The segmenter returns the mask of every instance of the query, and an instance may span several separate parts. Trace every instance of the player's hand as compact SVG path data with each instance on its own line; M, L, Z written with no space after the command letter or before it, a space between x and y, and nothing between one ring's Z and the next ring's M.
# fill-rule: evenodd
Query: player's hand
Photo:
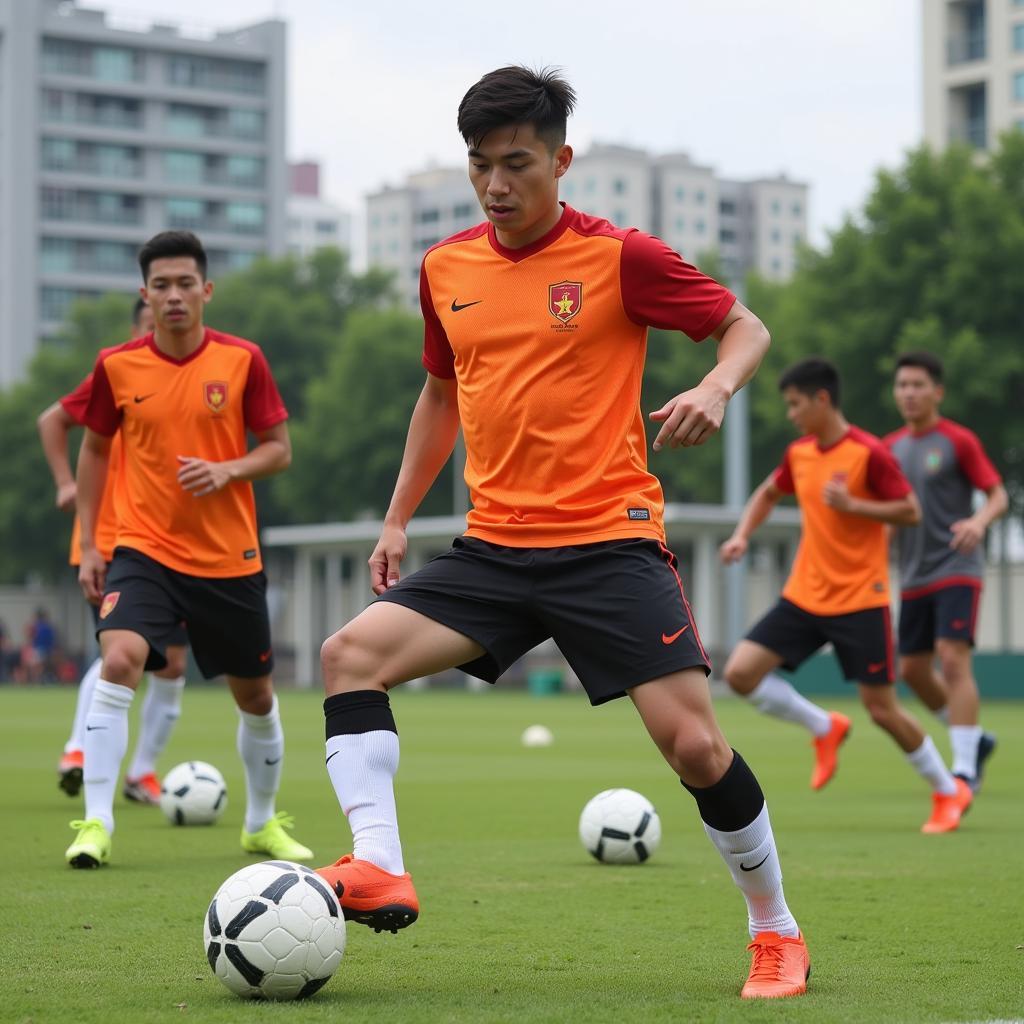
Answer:
M93 604L99 604L105 588L105 580L107 567L106 560L95 548L87 550L83 549L79 569L79 583L87 600Z
M720 430L730 395L715 383L703 382L696 387L673 398L660 409L649 414L650 420L663 424L653 443L653 451L659 451L666 444L673 448L701 445Z
M985 529L972 518L955 521L951 526L952 538L950 542L950 548L964 554L971 554L984 539Z
M219 491L233 481L233 476L224 463L209 461L187 456L177 456L178 460L181 464L177 476L179 482L183 488L195 497L200 497Z
M405 530L399 526L385 526L374 550L368 561L372 591L379 596L390 587L398 583L400 578L400 564L407 552L408 543Z
M848 489L845 475L837 474L825 485L823 492L823 500L828 506L842 512L848 512L852 509L853 499Z
M55 503L56 507L62 512L73 512L75 508L77 493L77 483L73 480L69 482L61 485L57 489Z
M719 547L720 558L723 564L729 565L737 562L744 556L748 549L748 542L746 538L733 535Z

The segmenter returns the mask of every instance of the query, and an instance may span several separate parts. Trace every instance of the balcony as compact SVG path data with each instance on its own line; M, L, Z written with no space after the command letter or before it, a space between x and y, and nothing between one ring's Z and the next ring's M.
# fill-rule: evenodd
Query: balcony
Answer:
M958 34L947 38L947 64L951 66L986 59L987 54L985 29L976 30Z

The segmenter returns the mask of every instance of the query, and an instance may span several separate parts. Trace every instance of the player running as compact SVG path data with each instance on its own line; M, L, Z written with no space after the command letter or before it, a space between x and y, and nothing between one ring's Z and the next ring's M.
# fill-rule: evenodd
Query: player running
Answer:
M898 357L893 394L905 426L884 439L906 474L921 504L924 515L920 524L900 530L897 536L900 563L901 605L899 624L900 673L927 706L948 724L953 757L952 772L977 792L985 762L995 748L996 738L978 725L980 700L972 668L972 650L984 572L984 536L989 525L1008 511L1008 497L1000 477L974 432L940 415L939 407L944 396L942 361L932 353L919 351ZM975 512L971 506L975 489L985 493L985 503ZM941 667L941 676L935 672L936 656Z
M155 771L156 762L166 746L179 716L186 664L185 629L181 625L166 650L168 666L151 674L141 713L139 738L124 782L123 793L127 799L147 804L158 804L160 795L160 783ZM43 447L56 487L56 505L63 511L74 510L76 486L68 454L69 433L82 425L91 392L91 372L75 390L50 406L38 417L37 424ZM85 719L102 662L96 657L80 681L71 733L58 764L58 786L70 796L77 796L82 784L82 775ZM112 441L107 480L99 510L96 536L98 549L108 562L112 557L116 533L115 493L121 462L121 443L119 433ZM149 333L153 328L153 313L143 299L138 298L133 311L132 338ZM69 563L77 569L80 563L79 522L76 516L73 527ZM98 625L98 605L90 604L94 625Z
M323 644L327 770L353 833L354 852L319 872L337 888L347 918L392 932L415 921L420 907L400 844L393 785L400 747L387 691L406 680L455 666L492 683L526 651L553 636L596 705L628 695L661 753L695 799L707 832L747 901L753 960L744 998L803 994L810 965L806 945L784 898L780 865L764 797L752 770L729 746L715 721L707 681L709 666L664 533L662 488L647 467L640 387L649 325L717 339L717 365L696 387L672 398L650 418L660 425L653 450L703 444L719 430L729 397L753 375L770 342L765 327L728 292L655 238L576 211L558 201L558 186L574 155L564 136L576 94L558 74L508 66L485 76L468 91L459 108L458 127L468 147L469 176L488 220L429 249L420 271L426 382L413 412L403 461L383 531L369 562L377 601ZM452 451L461 424L467 452L465 474L472 500L466 534L425 567L400 582L409 521Z
M103 665L86 718L84 778L86 818L71 825L78 832L65 857L73 867L96 867L109 860L113 827L113 796L127 740L127 713L143 671L166 664L166 647L183 620L198 665L206 679L225 673L240 714L237 742L246 773L247 807L241 839L244 850L290 860L310 859L312 852L286 834L292 819L274 810L284 751L283 735L271 678L273 657L251 481L282 471L290 462L291 451L284 407L264 355L255 344L203 327L203 312L214 287L206 278L207 258L199 239L189 232L170 231L155 235L139 252L144 297L154 311L154 333L100 353L96 363L78 467L78 497L82 542L80 580L87 599L100 602L99 638ZM96 543L97 514L106 477L112 437L120 431L123 448L116 547L109 569ZM257 446L247 451L247 430L258 438Z
M784 372L779 383L789 418L803 436L788 447L780 465L753 493L732 536L720 548L722 560L730 564L745 555L750 537L784 494L794 494L802 512L803 526L798 553L779 602L751 630L728 659L724 674L729 686L766 714L804 726L814 735L815 763L810 786L820 790L836 771L838 750L848 735L851 720L838 712L828 712L800 695L775 669L795 669L827 642L832 644L845 679L857 683L860 698L874 722L892 737L933 790L933 810L921 831L939 833L955 830L971 802L971 789L948 771L931 739L900 705L895 694L885 524L906 526L918 523L922 514L909 484L881 440L847 422L840 408L840 381L835 367L825 360L810 357Z

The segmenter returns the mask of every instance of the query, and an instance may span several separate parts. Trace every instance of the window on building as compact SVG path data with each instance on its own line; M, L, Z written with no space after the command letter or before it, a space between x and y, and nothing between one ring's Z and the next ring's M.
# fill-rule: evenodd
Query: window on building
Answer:
M197 152L182 150L166 150L163 155L163 177L167 182L194 184L203 182L205 175L205 155Z
M48 187L42 188L41 203L42 215L44 219L67 220L74 218L76 205L76 192L72 189Z
M706 200L706 196L704 190L697 190L695 194L695 202L699 205L703 205Z
M684 202L686 195L685 189L681 186L677 186L675 190L675 197L678 202Z
M112 144L97 144L93 147L91 164L98 175L109 177L117 177L134 178L139 176L141 172L141 154L136 148Z
M41 241L40 252L40 270L44 273L63 273L72 271L74 267L75 243L70 239L63 238L43 237Z
M736 241L736 233L734 230L727 228L722 228L719 232L719 240L723 243L732 243Z
M596 180L592 177L588 177L585 182L585 192L588 194L592 194L596 189Z
M794 232L792 236L792 242L794 246L800 246L803 242L803 237L801 232Z
M703 219L698 219L695 221L694 228L695 232L699 235L703 235L706 231L706 227L705 223Z
M629 213L625 209L619 208L613 212L612 219L613 223L617 226L626 226L629 219Z
M467 203L460 203L453 206L453 218L459 221L467 219L473 216L474 210L473 204Z
M778 244L781 240L781 233L777 228L773 228L770 233L770 238L772 242Z
M45 322L62 322L67 316L71 307L76 301L96 298L100 294L95 291L44 286L40 290L40 319Z
M229 230L240 233L259 233L263 231L265 220L265 209L262 203L246 202L228 202L225 206L225 217Z
M675 231L682 233L685 229L685 219L681 216L675 218Z
M93 74L101 80L116 82L130 82L142 79L142 54L135 50L122 47L98 46L93 51Z
M781 209L779 201L776 199L771 201L770 207L772 214L777 215L779 214Z
M793 202L791 209L793 216L798 217L802 215L802 204L797 201Z
M165 118L165 128L168 134L180 137L197 138L206 135L208 130L209 114L208 108L173 103L168 106Z
M317 234L334 237L338 232L338 225L336 221L327 219L320 219L315 222L315 230Z
M241 186L260 187L264 182L264 162L262 158L236 155L228 157L225 165L227 179L232 184Z
M264 66L255 62L198 56L173 55L168 58L167 79L171 84L187 87L261 95L265 89Z
M227 133L234 138L256 140L262 140L265 133L265 116L262 111L246 109L230 108L227 114Z
M1024 21L1013 25L1012 30L1012 40L1013 50L1019 53L1024 52Z
M735 201L728 199L721 199L719 202L719 211L721 215L728 216L735 215L737 211Z
M72 140L43 137L41 144L41 160L43 168L47 170L67 170L74 169L77 159L77 144Z
M71 40L51 38L44 38L42 45L42 67L44 72L53 74L90 75L92 71L92 58L91 47L86 44Z
M1016 72L1013 77L1013 96L1015 101L1020 102L1024 102L1024 72Z
M773 258L771 262L771 267L773 272L777 274L781 272L782 266L781 260L778 258Z
M90 248L89 258L90 266L100 271L121 274L133 274L136 270L136 250L134 246L125 243L108 241L96 241Z
M166 200L165 207L165 215L168 228L195 229L203 226L206 219L206 204L202 200L190 198L175 197Z
M419 211L416 216L417 222L424 223L433 223L439 221L440 217L440 210L437 208L426 208Z
M612 189L615 195L623 195L627 192L628 184L626 180L622 178L615 178L612 183Z

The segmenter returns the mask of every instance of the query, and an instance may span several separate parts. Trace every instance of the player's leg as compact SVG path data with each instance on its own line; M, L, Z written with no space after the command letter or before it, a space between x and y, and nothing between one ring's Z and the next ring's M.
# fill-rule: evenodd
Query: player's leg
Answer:
M740 642L728 660L724 670L724 677L733 690L746 698L762 713L803 726L812 734L815 761L810 784L815 791L825 786L835 774L838 764L838 751L850 731L850 720L839 712L829 711L802 696L790 683L775 671L780 665L795 669L825 642L815 617L782 599L751 630L746 639Z
M899 650L900 654L899 677L906 681L915 694L929 710L945 723L949 723L948 690L944 680L936 671L935 662L936 615L936 593L927 593L914 596L904 596L901 604L898 631Z
M166 649L167 667L150 673L144 701L140 710L139 733L135 749L124 780L123 793L128 800L154 805L159 803L160 783L156 773L156 763L168 743L180 714L182 695L185 683L186 654L184 626Z
M69 796L77 796L82 786L84 757L85 719L88 712L96 682L100 678L102 659L97 657L83 675L79 685L76 700L76 708L71 733L66 743L58 765L59 787Z

